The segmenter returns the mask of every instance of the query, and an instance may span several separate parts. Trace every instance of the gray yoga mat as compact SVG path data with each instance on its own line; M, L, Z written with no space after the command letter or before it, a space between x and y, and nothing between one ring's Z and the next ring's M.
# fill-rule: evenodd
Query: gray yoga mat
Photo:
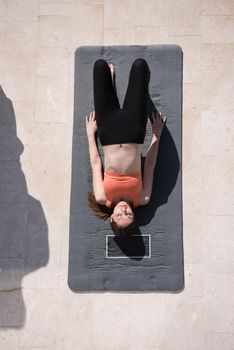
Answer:
M111 291L158 291L179 292L184 288L182 222L182 111L182 89L183 53L179 45L115 45L113 46L80 46L75 53L74 121L73 126L72 155L72 168L70 206L69 264L68 285L74 292ZM121 108L122 107L132 63L138 57L144 58L148 63L151 73L149 88L150 98L148 108L149 113L156 109L167 116L167 121L161 138L157 162L155 169L151 200L148 205L135 208L134 210L139 226L134 235L125 239L116 237L111 229L109 222L98 218L88 206L88 192L92 192L92 174L89 157L85 121L85 116L94 110L93 91L93 66L96 59L103 58L116 66L116 86ZM142 155L142 171L146 153L150 143L152 132L148 124ZM102 161L104 161L102 147L97 137L97 143Z

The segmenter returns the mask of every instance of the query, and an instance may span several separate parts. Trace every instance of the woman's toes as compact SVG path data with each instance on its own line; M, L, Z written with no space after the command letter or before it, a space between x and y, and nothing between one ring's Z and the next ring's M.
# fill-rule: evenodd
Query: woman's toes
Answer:
M110 68L111 72L114 72L115 68L116 67L112 64L108 64Z
M112 64L108 64L109 67L111 71L112 79L114 78L115 72L115 66Z

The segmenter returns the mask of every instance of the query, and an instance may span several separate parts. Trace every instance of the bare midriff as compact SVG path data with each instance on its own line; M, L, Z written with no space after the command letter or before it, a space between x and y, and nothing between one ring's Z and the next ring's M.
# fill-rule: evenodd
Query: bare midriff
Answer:
M103 146L104 160L105 165L104 166L105 172L114 173L125 174L133 172L137 172L141 171L141 155L143 144L129 143L127 144L119 144L107 145Z

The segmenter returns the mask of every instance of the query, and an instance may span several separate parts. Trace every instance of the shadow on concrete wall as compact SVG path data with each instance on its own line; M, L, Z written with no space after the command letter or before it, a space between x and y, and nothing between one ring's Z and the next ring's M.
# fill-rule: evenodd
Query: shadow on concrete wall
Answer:
M48 227L40 201L39 201L28 194L26 180L20 164L20 156L24 150L24 146L17 136L16 123L13 106L11 101L5 94L1 86L0 89L0 327L24 327L26 311L24 302L22 296L21 281L24 276L46 265L49 259L48 232Z

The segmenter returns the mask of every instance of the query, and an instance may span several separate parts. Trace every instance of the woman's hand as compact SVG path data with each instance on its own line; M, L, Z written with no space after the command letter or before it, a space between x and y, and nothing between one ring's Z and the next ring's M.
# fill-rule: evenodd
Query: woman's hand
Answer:
M152 114L152 120L150 119L151 126L152 128L152 133L157 137L155 138L160 139L163 129L164 125L166 121L167 117L162 114L162 113L157 111L156 114L154 111Z
M86 116L86 128L87 136L93 135L95 134L97 130L97 126L95 116L95 111L91 111L89 116L90 117Z

